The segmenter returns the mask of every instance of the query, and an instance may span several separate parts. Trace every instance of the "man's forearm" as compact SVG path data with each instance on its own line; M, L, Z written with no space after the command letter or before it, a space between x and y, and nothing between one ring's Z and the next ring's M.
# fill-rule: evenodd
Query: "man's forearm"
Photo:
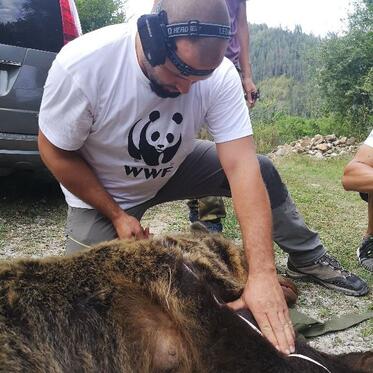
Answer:
M264 272L275 272L274 255L272 241L272 220L269 199L264 184L261 179L259 170L258 180L255 183L255 187L247 187L253 184L253 180L249 180L250 175L243 173L239 176L237 182L232 178L232 196L235 210L241 229L243 241L248 262L250 266L250 274L254 276L257 271Z
M238 17L238 29L237 33L240 46L240 53L239 58L240 68L242 72L243 78L247 78L252 79L252 73L250 57L250 52L249 48L250 40L249 31L246 14L246 2L242 1L240 5L240 9Z
M228 305L235 310L247 307L251 310L264 336L279 350L287 354L294 351L294 334L292 326L285 328L285 325L291 325L288 309L276 275L271 231L272 223L269 199L263 183L252 137L248 136L237 140L217 145L219 158L229 182L236 213L241 226L242 236L249 266L248 280L240 298Z
M373 168L368 165L361 163L357 161L351 161L345 169L344 175L342 179L342 182L345 189L351 191L355 191L367 193L373 193Z
M242 237L250 269L251 275L258 271L268 271L275 272L274 258L272 240L272 222L270 205L268 195L261 176L259 164L255 152L255 148L252 137L247 137L224 144L218 144L217 148L220 160L228 179L231 190L232 197L236 215L241 227Z
M123 214L123 211L110 195L104 188L90 167L86 163L85 161L78 156L75 158L66 159L59 162L59 166L53 170L56 177L61 183L62 185L76 196L96 209L109 219L113 221Z
M84 160L75 152L64 151L53 146L41 132L39 135L39 147L41 156L43 161L59 182L67 189L76 196L96 209L112 221L118 218L123 212L120 207L107 192L102 185L92 170Z

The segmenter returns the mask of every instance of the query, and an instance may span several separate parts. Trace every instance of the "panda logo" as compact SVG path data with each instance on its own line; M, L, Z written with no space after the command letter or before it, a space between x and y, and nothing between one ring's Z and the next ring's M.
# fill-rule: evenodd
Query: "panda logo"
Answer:
M128 151L130 156L139 160L143 159L148 166L157 166L161 163L164 164L170 162L177 152L182 141L181 133L179 136L175 135L180 133L180 129L178 128L171 132L167 127L166 131L160 126L151 125L160 119L160 111L154 111L150 113L148 122L143 127L140 134L139 147L136 146L134 140L134 130L136 126L142 119L138 120L130 129L128 141ZM175 113L172 117L172 121L179 127L183 121L183 116L179 113Z

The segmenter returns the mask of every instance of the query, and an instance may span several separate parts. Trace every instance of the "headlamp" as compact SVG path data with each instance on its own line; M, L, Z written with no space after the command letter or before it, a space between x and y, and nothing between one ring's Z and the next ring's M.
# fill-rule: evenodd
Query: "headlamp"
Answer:
M211 74L214 70L202 70L193 68L180 59L176 52L176 44L175 39L178 37L209 37L225 39L230 39L230 26L208 23L203 23L196 20L180 23L168 24L167 14L164 10L157 14L144 15L139 18L137 22L138 30L144 53L146 58L153 67L164 64L167 56L182 75L187 76L193 75L198 76L206 76Z

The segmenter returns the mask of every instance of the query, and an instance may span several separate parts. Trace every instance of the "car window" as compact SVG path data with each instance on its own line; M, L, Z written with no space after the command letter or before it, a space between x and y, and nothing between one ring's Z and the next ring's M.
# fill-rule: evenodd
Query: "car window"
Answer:
M58 0L0 0L0 43L35 49L57 52L63 47L63 37L60 6Z

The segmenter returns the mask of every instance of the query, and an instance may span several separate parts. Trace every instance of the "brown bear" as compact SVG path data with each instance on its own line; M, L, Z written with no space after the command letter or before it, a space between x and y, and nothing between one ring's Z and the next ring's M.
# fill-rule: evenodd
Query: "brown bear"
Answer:
M32 260L26 259L0 263L0 372L71 373L99 372L104 373L134 373L251 372L260 373L303 372L372 372L373 353L369 352L332 356L317 351L300 340L296 344L297 352L314 360L310 361L296 356L288 357L279 352L243 319L223 304L239 297L247 276L242 263L239 249L219 235L189 235L185 234L139 241L110 241L70 257L58 257ZM246 318L255 323L249 312L244 312Z

